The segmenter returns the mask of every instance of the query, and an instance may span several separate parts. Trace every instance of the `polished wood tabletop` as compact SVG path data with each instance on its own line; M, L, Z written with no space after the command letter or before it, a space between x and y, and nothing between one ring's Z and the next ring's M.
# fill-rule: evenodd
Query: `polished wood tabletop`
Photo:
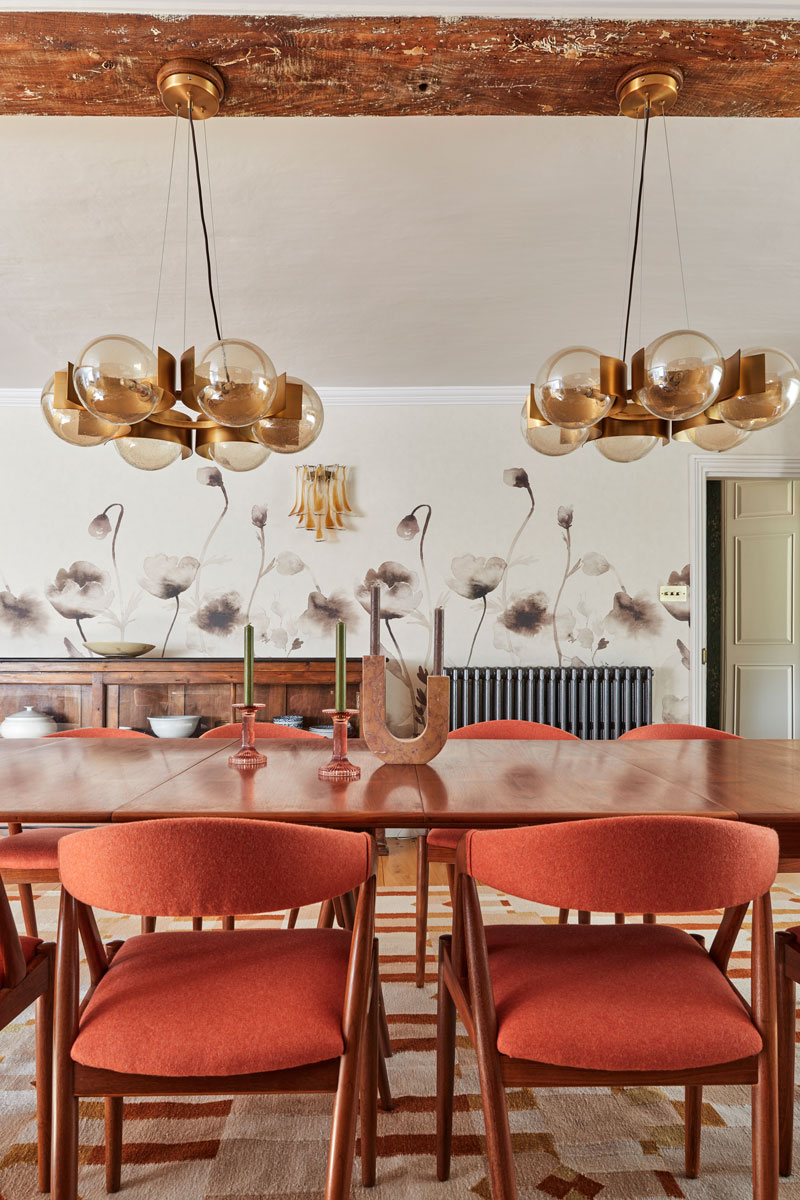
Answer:
M753 821L779 830L783 863L800 858L800 742L733 740L579 742L454 740L429 765L419 767L382 765L359 740L350 742L350 759L361 767L362 779L344 785L319 781L316 770L330 757L331 742L268 739L257 744L269 756L266 768L244 774L227 766L236 742L219 739L43 739L0 741L0 820L24 823L126 821L167 816L224 815L274 819L349 828L505 825L634 813L687 813Z

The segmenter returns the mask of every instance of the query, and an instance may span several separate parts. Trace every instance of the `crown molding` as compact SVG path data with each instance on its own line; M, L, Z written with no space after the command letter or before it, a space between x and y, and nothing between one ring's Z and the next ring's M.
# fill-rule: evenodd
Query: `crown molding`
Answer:
M439 405L482 405L513 404L521 408L528 390L528 385L496 387L427 387L351 388L338 387L317 389L324 404L334 406ZM0 407L35 407L39 405L41 394L40 388L7 388L0 390Z

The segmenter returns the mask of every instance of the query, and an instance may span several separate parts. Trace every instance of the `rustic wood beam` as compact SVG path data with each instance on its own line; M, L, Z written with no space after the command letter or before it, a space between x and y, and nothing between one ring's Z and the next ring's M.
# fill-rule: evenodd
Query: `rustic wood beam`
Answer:
M203 15L178 17L112 14L0 12L0 112L7 114L165 116L154 84L161 63L177 56L194 56L211 62L225 75L226 91L222 116L473 115L615 114L614 84L627 69L654 60L681 66L686 80L674 116L796 116L800 111L800 21L657 21L395 18L317 18Z

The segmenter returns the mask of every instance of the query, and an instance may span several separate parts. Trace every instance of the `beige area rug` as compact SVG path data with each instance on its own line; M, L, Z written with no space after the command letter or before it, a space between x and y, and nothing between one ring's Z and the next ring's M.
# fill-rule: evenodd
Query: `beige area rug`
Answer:
M683 1177L682 1089L540 1090L508 1093L520 1196L526 1200L656 1200L667 1197L707 1200L743 1200L751 1196L749 1088L708 1088L704 1096L702 1174L697 1181ZM148 1099L126 1103L122 1196L142 1200L321 1200L330 1122L331 1097ZM352 1195L377 1200L490 1200L475 1056L462 1033L458 1045L453 1171L447 1185L436 1182L434 1157L435 1021L435 941L449 926L449 901L444 888L432 888L428 978L423 991L413 985L413 888L381 888L378 907L382 975L394 1050L389 1066L396 1110L378 1117L378 1186L370 1191L361 1188L357 1161ZM0 1200L34 1200L36 1193L32 1011L0 1035ZM81 1104L79 1195L84 1200L105 1197L102 1103L91 1101ZM556 919L552 911L487 892L482 897L486 921L547 923ZM782 877L774 895L776 928L800 922L800 877ZM732 960L733 974L746 991L748 981L750 925L743 929ZM58 892L46 892L36 901L43 935L55 937ZM107 940L136 933L138 921L99 914L100 931ZM713 933L718 913L669 918L693 932ZM781 1184L781 1200L800 1200L800 1175ZM314 912L304 909L300 923L313 924Z

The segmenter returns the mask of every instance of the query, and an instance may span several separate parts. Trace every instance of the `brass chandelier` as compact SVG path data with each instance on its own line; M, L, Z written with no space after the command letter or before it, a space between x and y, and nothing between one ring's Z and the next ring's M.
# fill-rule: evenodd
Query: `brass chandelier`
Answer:
M688 328L667 332L631 356L630 377L626 360L641 224L646 159L652 114L662 115L669 165L666 113L674 106L684 76L675 66L657 64L625 74L616 89L621 114L644 122L621 358L608 356L586 346L575 346L556 352L542 366L522 411L521 426L524 438L533 449L548 456L568 455L590 441L605 458L618 462L635 462L657 446L671 440L692 442L698 449L721 452L740 444L753 432L773 425L785 418L800 396L800 369L791 357L778 349L757 348L736 352L726 359L712 338Z
M221 337L195 127L195 123L215 116L224 95L224 79L213 66L189 58L166 62L156 80L163 103L176 118L167 207L168 217L178 118L187 119L204 245L208 290L217 340L197 358L193 347L181 354L179 378L177 360L160 346L157 351L128 335L96 336L67 368L56 372L44 387L40 401L47 424L60 439L74 446L92 447L112 442L123 460L139 470L160 470L195 453L230 471L249 471L263 464L272 452L293 454L307 448L320 434L325 416L320 397L307 382L278 372L266 353L248 340ZM157 321L161 284L160 273L155 315Z

